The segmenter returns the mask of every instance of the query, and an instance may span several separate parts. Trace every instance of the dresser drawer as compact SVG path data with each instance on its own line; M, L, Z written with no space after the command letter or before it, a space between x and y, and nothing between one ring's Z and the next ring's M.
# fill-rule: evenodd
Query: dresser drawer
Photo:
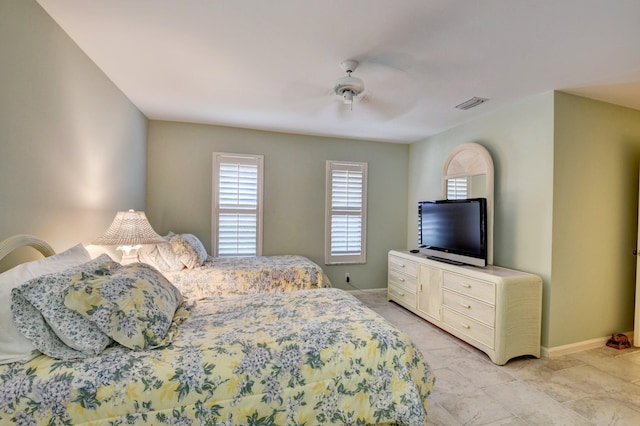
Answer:
M393 300L408 307L412 309L416 309L416 295L415 291L409 291L402 287L396 285L392 283L389 283L388 288L388 299Z
M495 304L495 287L494 283L478 280L460 275L445 271L443 275L443 287L450 290L461 293L465 295L479 299L493 305Z
M470 317L490 326L495 326L495 307L479 301L445 289L443 293L443 301L444 305L452 310Z
M471 339L481 343L489 348L494 349L494 328L473 320L454 311L445 306L443 309L443 322Z
M417 277L417 263L400 257L390 255L388 258L388 264L389 270L395 269L413 277Z
M416 292L417 286L417 278L414 276L408 275L392 269L389 269L388 276L388 281L390 285L392 284L405 289L412 292Z

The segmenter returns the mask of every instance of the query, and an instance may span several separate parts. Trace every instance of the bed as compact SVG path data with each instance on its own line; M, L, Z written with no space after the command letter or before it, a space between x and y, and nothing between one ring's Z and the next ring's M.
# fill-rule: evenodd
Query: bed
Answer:
M10 362L0 365L0 424L61 424L111 425L130 424L214 425L249 424L381 424L422 425L426 423L427 403L435 380L426 361L407 336L345 291L332 288L262 293L202 299L177 308L167 333L172 341L162 347L132 350L116 342L110 344L98 354L75 359L58 359L42 354L21 362ZM102 275L84 282L91 273L74 273L75 284L111 279L126 268L117 266L111 271L101 265Z
M170 234L164 237L167 242L163 244L144 246L139 253L140 261L150 264L162 272L181 292L185 298L194 299L217 296L289 291L331 287L330 280L320 266L304 256L292 255L235 257L215 257L209 256L201 242L192 234Z
M179 271L168 271L162 272L182 293L184 297L192 299L200 299L206 297L271 292L292 291L296 290L331 287L330 281L320 266L305 257L297 255L282 255L278 256L264 256L229 258L216 258L208 256L201 266L190 269L185 268Z

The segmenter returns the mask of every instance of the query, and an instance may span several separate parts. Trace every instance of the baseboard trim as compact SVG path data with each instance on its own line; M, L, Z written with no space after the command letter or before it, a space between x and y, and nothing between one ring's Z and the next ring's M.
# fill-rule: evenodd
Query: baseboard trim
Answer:
M545 347L541 347L541 356L547 358L556 358L561 356L579 352L604 346L611 336L607 336L605 337L597 338L565 345L558 346L550 348ZM633 331L625 333L629 338L633 342Z
M541 345L540 354L542 358L554 358L604 346L611 336L609 335L605 337L596 338L580 342L548 348ZM373 288L371 289L358 289L346 290L350 293L368 293L387 292L387 288ZM625 333L633 345L633 337L634 331Z
M369 289L358 289L346 290L347 292L352 293L375 293L382 292L386 293L387 292L387 288L373 288Z

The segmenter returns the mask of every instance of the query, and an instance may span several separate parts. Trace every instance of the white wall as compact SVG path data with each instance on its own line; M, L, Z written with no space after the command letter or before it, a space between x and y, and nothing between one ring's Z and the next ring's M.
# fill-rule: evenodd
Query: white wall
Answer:
M146 118L33 0L1 0L0 9L0 133L0 240L15 233L30 233L45 239L59 251L79 242L88 243L102 233L110 223L117 210L130 208L141 209L145 208L146 174Z

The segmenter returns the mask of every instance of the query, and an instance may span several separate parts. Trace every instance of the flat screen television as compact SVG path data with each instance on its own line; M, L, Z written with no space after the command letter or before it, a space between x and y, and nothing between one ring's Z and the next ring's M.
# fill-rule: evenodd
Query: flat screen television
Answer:
M487 266L487 214L485 198L472 198L474 199L424 201L418 203L418 233L419 251L428 258L458 264L466 264L483 267Z

